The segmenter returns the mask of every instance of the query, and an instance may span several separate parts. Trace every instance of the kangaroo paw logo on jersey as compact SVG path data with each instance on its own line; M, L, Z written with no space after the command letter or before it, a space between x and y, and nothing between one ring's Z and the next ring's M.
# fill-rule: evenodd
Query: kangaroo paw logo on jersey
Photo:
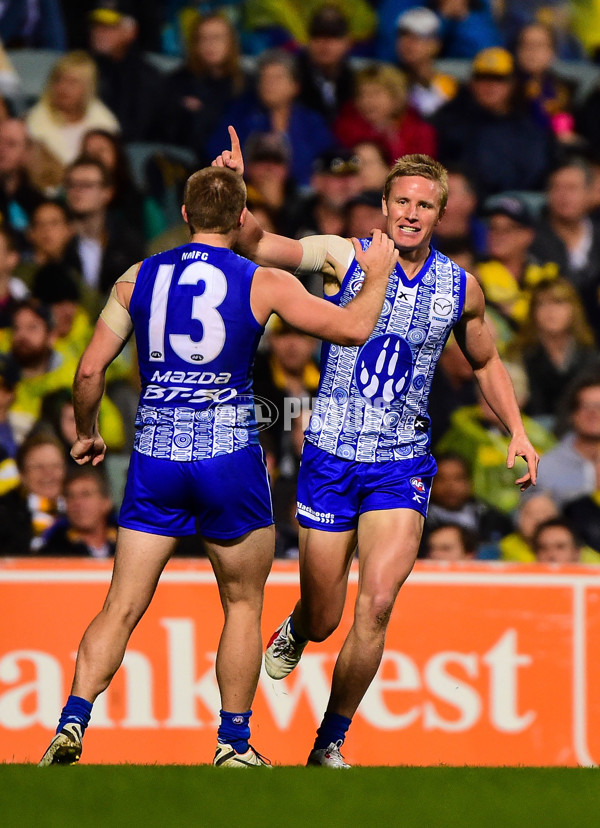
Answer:
M378 403L387 405L399 397L409 387L413 371L412 352L407 342L396 334L386 334L374 338L364 345L359 354L355 370L355 378L360 394L374 406Z
M420 477L413 477L409 480L411 484L416 491L413 494L413 500L418 503L421 503L425 501L427 496L427 488Z

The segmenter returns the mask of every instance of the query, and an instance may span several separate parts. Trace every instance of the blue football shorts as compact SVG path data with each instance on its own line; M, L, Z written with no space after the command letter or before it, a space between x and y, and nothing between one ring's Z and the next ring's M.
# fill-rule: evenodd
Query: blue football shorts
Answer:
M132 451L124 495L119 517L119 526L158 535L177 537L195 534L197 521L199 533L205 537L225 540L239 537L250 531L273 524L273 518L270 486L262 450L259 445L252 445L235 452L193 462L181 462L151 457Z
M401 508L415 510L426 517L432 481L437 469L434 458L430 455L420 458L374 463L357 462L343 459L322 450L305 440L303 448L297 488L297 518L300 525L306 528L315 528L332 532L357 529L359 516L365 512Z

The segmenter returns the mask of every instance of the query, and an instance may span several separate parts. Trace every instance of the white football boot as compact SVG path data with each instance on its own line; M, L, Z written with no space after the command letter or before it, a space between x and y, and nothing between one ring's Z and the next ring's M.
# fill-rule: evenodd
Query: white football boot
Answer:
M221 767L235 767L239 768L254 767L270 767L271 763L250 745L246 753L238 754L230 744L218 742L213 762L213 765Z
M292 634L290 628L290 622L291 616L288 616L278 629L273 633L265 651L264 663L267 674L272 678L278 680L287 676L296 666L300 660L303 650L308 642L298 643Z
M345 762L341 754L340 749L342 742L340 739L339 741L330 743L327 748L313 749L310 754L307 761L307 766L322 766L340 769L348 769L352 766Z

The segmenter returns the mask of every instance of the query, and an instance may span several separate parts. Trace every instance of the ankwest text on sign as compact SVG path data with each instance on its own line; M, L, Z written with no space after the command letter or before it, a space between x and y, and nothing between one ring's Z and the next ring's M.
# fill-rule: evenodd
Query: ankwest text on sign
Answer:
M600 569L582 566L559 567L500 564L441 565L419 561L400 596L391 619L382 666L356 715L343 753L350 763L360 765L596 765L600 757ZM84 743L82 763L210 763L214 754L219 700L213 665L223 616L210 564L201 560L177 560L167 566L150 609L133 634L125 659L110 688L97 700ZM54 732L59 712L69 691L77 645L86 626L102 605L110 579L111 562L40 559L6 559L0 563L0 762L37 762ZM335 657L351 623L358 571L353 567L345 614L339 630L326 643L309 644L297 669L283 682L274 682L262 673L253 709L251 742L275 764L304 764L326 705ZM299 594L297 564L277 561L267 585L262 632L265 641L292 608Z

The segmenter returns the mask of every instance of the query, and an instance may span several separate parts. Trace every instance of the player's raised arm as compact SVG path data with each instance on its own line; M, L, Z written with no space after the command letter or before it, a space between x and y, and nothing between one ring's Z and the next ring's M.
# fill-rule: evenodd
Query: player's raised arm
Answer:
M510 377L498 354L491 332L485 320L485 300L481 289L475 278L471 274L467 274L467 281L465 306L461 319L455 328L455 335L458 343L471 365L484 397L494 412L509 432L511 436L507 459L507 467L513 468L516 455L522 457L527 461L528 472L514 482L523 490L536 483L539 457L526 435L521 415Z
M259 268L255 274L251 300L253 312L260 322L264 323L271 312L275 312L291 325L309 334L343 345L361 345L368 339L377 321L383 305L389 276L394 269L398 260L398 254L391 239L379 230L375 230L371 245L364 252L357 240L353 239L356 258L366 277L359 294L343 308L312 295L291 275L281 270Z
M247 211L235 247L236 252L263 266L276 267L292 271L297 270L301 263L303 254L302 246L298 240L288 238L280 235L264 231L250 211ZM242 176L244 171L244 161L238 136L233 126L227 127L231 140L231 149L226 149L212 161L212 166L227 167Z

